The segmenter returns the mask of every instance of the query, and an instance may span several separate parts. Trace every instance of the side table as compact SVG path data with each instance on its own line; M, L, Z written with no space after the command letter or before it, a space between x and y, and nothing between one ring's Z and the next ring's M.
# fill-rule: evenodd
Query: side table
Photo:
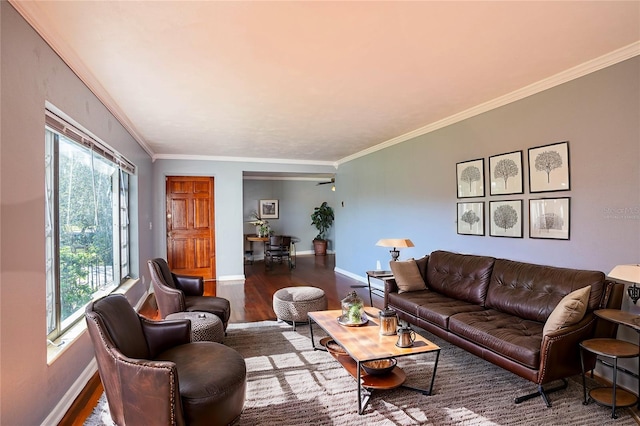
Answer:
M602 309L594 312L596 316L608 321L631 328L633 330L639 334L639 342L638 346L640 347L640 315L630 313L630 312L617 309ZM638 403L637 408L640 409L640 376L636 373L620 367L620 370L631 375L638 380Z
M371 278L378 279L384 282L384 279L393 277L392 271L378 270L372 270L370 271L366 271L367 278L368 282L368 286L370 298L370 304L373 308L372 295L374 292L379 296L384 297L384 291L377 288L371 286Z
M191 333L192 341L209 341L222 343L224 336L224 330L222 322L216 315L206 312L198 312L194 311L190 312L180 312L167 315L165 320L188 319L191 321Z
M623 389L617 389L617 363L619 358L634 358L639 356L639 348L637 345L624 341L611 338L596 338L583 341L580 344L580 355L582 370L584 405L588 405L584 365L584 350L595 354L613 359L613 383L612 387L600 387L593 389L589 392L589 397L597 403L597 404L612 408L612 418L616 419L617 416L615 411L617 407L628 407L632 406L638 402L638 398L633 394Z

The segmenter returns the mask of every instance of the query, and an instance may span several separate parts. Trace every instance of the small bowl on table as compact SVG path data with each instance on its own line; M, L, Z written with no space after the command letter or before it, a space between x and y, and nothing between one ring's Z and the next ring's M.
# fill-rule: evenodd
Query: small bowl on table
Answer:
M361 363L362 367L366 373L366 374L375 376L387 374L393 370L397 364L397 360L394 358L389 358L380 360L373 361L369 361Z

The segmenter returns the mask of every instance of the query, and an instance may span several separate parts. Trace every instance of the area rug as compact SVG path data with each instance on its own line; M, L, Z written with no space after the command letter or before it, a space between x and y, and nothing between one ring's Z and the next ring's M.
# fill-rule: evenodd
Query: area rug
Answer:
M308 326L298 326L295 332L288 324L271 321L254 323L230 324L225 344L238 350L245 358L247 366L247 390L245 408L238 424L242 426L267 425L289 426L306 424L325 425L601 425L636 425L635 421L626 410L618 409L618 420L611 419L611 411L594 403L584 406L582 384L580 376L570 379L566 390L551 394L552 408L547 408L539 397L516 405L513 398L535 391L535 385L425 332L419 331L442 348L434 386L434 395L428 396L403 388L374 392L362 416L357 414L357 392L354 379L326 352L312 350ZM407 385L428 388L435 357L432 353L412 357L398 358L398 363L407 373ZM85 426L112 425L104 395ZM588 380L588 388L597 386L594 381ZM314 337L320 335L317 325L314 329Z

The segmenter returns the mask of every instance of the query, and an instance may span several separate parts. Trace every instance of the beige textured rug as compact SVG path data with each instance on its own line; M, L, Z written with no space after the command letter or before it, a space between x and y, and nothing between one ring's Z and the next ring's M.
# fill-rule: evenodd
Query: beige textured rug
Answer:
M513 398L536 390L533 384L426 333L422 333L442 348L434 388L434 395L428 396L403 388L374 393L363 415L357 415L357 393L354 379L326 352L311 350L308 326L299 326L295 332L288 324L265 321L256 323L230 324L225 344L236 349L245 357L248 371L246 404L239 425L352 425L356 424L377 425L635 425L636 423L626 410L618 409L618 420L610 419L611 411L592 403L586 406L582 405L582 385L579 375L571 380L566 390L551 394L552 408L546 408L540 397L515 405ZM432 353L398 360L398 364L407 372L409 386L428 388L435 357ZM85 424L92 425L105 424L104 401ZM320 330L316 325L314 335L319 335ZM588 387L595 387L594 382L588 381Z

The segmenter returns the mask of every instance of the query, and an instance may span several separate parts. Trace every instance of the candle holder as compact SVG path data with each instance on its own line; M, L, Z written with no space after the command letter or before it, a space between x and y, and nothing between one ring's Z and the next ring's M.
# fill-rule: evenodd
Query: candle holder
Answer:
M398 319L396 311L390 308L385 308L387 309L379 311L379 331L380 335L394 335L397 333L398 323Z

